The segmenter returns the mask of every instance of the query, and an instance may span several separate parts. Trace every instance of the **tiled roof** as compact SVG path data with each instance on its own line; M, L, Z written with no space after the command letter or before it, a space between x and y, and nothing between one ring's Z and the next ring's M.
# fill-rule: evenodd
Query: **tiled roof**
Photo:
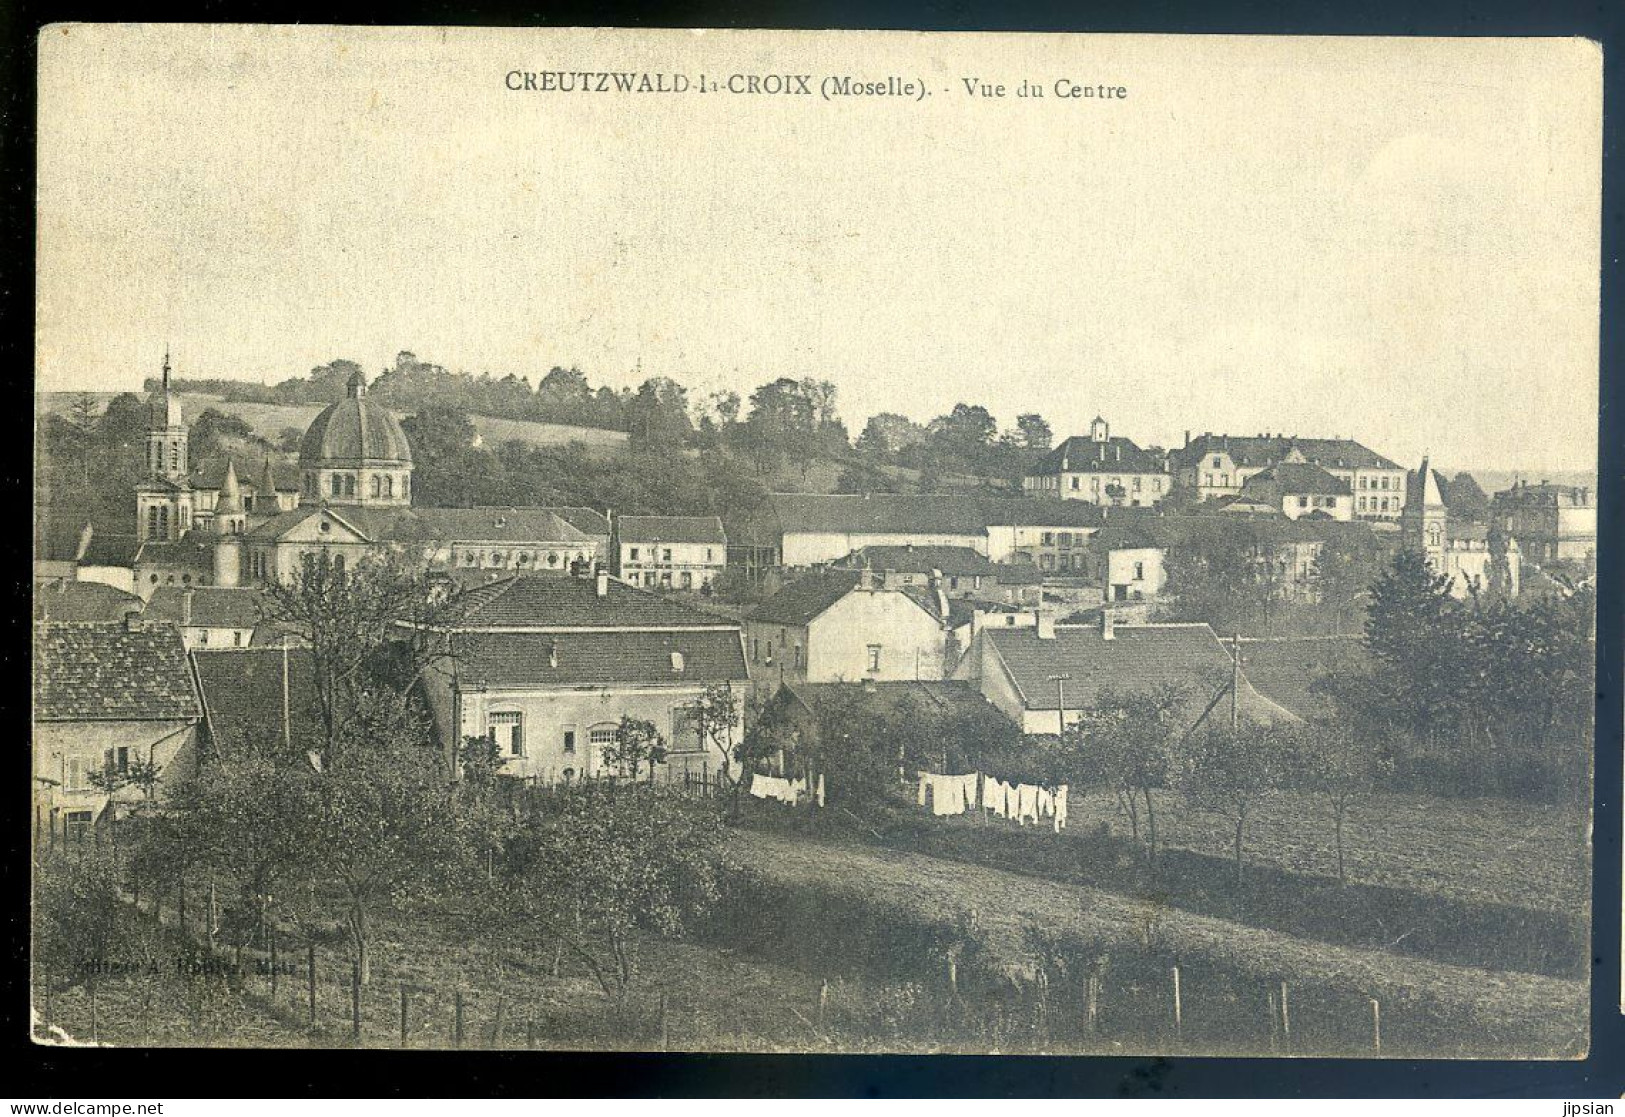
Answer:
M1282 462L1251 476L1243 483L1243 492L1266 495L1290 495L1303 494L1326 495L1347 495L1352 491L1348 482L1334 476L1323 468L1312 463Z
M1205 455L1227 453L1237 466L1265 466L1283 461L1295 446L1307 461L1329 468L1394 470L1400 468L1396 463L1350 439L1295 438L1284 436L1243 437L1208 433L1192 439L1188 446L1172 451L1171 455L1177 465L1187 468L1195 467Z
M1080 436L1073 436L1064 440L1029 470L1029 475L1046 475L1064 472L1119 473L1164 473L1163 457L1160 453L1143 449L1131 440L1115 436L1099 442Z
M690 517L676 516L628 516L620 516L617 522L617 535L622 542L664 542L726 545L727 539L720 518L713 516Z
M141 611L141 599L137 596L102 583L60 580L54 583L37 586L33 603L35 618L66 622L118 622L128 613Z
M142 543L136 553L134 562L141 565L152 565L208 571L213 571L214 537L194 529L177 541L148 540Z
M136 536L132 534L119 535L94 532L85 553L79 561L84 565L99 566L129 567L133 564L139 544Z
M807 624L854 590L861 576L860 570L832 569L810 572L783 586L778 592L753 606L745 615L746 620L768 623L799 626Z
M285 533L305 520L321 511L321 506L301 506L277 514L251 527L243 536L244 541L252 543L268 543L276 541Z
M115 720L188 720L201 715L189 662L178 630L169 626L137 626L131 630L121 623L97 624L44 622L37 626L34 664L35 718L42 721Z
M925 545L905 546L870 546L857 549L833 564L842 568L861 569L866 565L875 571L928 574L935 569L946 576L993 576L997 569L986 557L970 547Z
M1063 528L1098 527L1103 519L1103 508L1087 501L1031 497L1014 497L1010 498L982 497L975 500L986 526L1030 526Z
M1114 510L1106 525L1089 542L1090 549L1098 553L1112 550L1143 547L1170 548L1197 541L1228 538L1265 545L1320 541L1340 536L1371 534L1371 526L1363 522L1343 522L1327 519L1311 520L1306 517L1291 521L1282 517L1264 519L1225 514L1221 512L1180 515L1122 515L1120 510Z
M322 733L313 662L308 649L292 648L287 653L287 703L284 707L283 650L269 647L215 651L193 657L215 746L226 750L283 734L285 708L289 735L294 742L314 742Z
M1370 662L1360 637L1344 638L1286 639L1242 641L1243 671L1248 680L1257 690L1303 719L1310 720L1331 716L1335 709L1329 699L1315 691L1314 684L1324 676L1344 677L1363 674L1370 669Z
M769 496L770 510L782 532L914 533L948 535L978 535L985 532L986 523L974 500L949 494L832 494L780 493Z
M259 624L261 593L253 587L197 587L188 589L179 587L165 586L154 591L145 609L144 618L150 621L218 628L252 628ZM186 598L190 595L190 621L182 622L187 613Z
M705 631L514 633L468 632L452 636L454 667L461 685L500 687L606 686L616 684L696 684L747 679L741 636L737 629ZM681 653L681 671L674 668L673 653Z
M553 512L585 534L594 537L608 537L611 533L610 524L606 516L590 508L575 506L556 506L543 509Z
M1002 716L971 683L950 680L932 681L847 682L814 684L798 682L784 684L785 690L818 719L850 709L888 719L888 715L916 714L933 721L953 721L958 731L982 722L993 732L1008 731Z
M613 578L607 579L607 596L598 598L594 577L518 575L473 588L453 600L460 608L455 626L462 629L517 628L638 628L650 630L713 628L731 624L722 618L626 584Z
M418 521L427 537L449 541L588 542L589 536L552 510L538 507L476 507L472 508L418 508L409 510Z
M1111 641L1104 638L1098 625L1056 627L1053 639L1041 639L1035 629L984 629L981 636L992 643L1019 689L1028 710L1057 710L1060 695L1053 676L1066 673L1065 700L1072 710L1090 703L1102 692L1143 693L1168 683L1186 689L1182 729L1192 725L1215 695L1231 681L1231 658L1208 625L1116 625ZM1240 715L1259 722L1283 721L1293 716L1260 695L1243 677L1239 700ZM993 670L992 664L984 662L982 670Z

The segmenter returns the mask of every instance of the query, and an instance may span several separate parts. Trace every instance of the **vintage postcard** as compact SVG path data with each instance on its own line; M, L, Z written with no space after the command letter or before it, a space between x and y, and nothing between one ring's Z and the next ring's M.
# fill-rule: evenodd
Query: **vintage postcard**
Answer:
M42 1045L798 1052L1158 1053L1399 1058L1580 1058L1587 1052L1597 512L1601 49L1588 41L60 24L39 38L31 1034Z

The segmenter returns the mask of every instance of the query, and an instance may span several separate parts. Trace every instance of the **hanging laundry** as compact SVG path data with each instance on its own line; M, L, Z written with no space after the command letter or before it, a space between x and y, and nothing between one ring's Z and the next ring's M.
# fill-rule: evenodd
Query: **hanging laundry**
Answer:
M1068 785L1062 784L1056 790L1054 799L1055 803L1054 829L1057 833L1066 827L1067 819Z
M1001 781L994 779L990 779L984 793L984 800L991 812L1001 818L1007 817L1006 798L1008 791L1008 786Z
M1039 820L1053 816L1053 796L1049 789L1040 787L1038 793L1037 811Z
M1023 784L1018 786L1018 821L1025 826L1029 821L1036 822L1038 817L1037 808L1039 789L1033 785Z
M821 808L825 806L826 801L825 794L825 783L824 776L821 772L817 777L816 788L816 805ZM1062 790L1064 795L1064 787Z
M917 805L921 807L926 806L927 787L930 780L930 775L923 771L919 773L919 780L917 796Z

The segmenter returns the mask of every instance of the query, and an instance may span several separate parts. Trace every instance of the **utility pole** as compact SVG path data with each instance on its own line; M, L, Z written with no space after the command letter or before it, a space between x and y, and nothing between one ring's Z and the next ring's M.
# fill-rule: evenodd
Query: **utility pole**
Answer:
M1238 700L1241 656L1239 644L1239 633L1233 633L1231 642L1232 674L1230 689L1230 726L1233 732L1238 728Z
M1058 699L1059 733L1064 733L1066 706L1064 698L1064 685L1066 681L1070 681L1072 677L1068 672L1050 676L1047 680L1056 684Z

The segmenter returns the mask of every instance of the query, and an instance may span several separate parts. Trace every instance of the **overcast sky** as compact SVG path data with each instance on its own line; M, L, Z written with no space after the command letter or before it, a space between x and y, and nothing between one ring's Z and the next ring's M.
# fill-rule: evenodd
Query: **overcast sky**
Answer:
M1179 444L1185 430L1351 436L1410 465L1419 455L1489 469L1590 469L1596 461L1600 53L1578 41L1384 41L708 34L606 35L555 32L48 28L41 49L38 387L135 391L171 345L178 375L277 381L342 356L378 371L402 348L453 368L541 377L552 365L578 365L595 384L669 374L696 391L749 388L778 375L832 379L852 433L881 409L925 420L962 400L986 404L1006 427L1020 411L1042 411L1060 435L1083 431L1097 411L1139 443ZM509 92L504 76L513 69L647 70L690 75L798 73L921 80L927 99ZM970 99L962 78L1044 85L1045 99ZM1056 100L1060 78L1127 87L1124 100Z

